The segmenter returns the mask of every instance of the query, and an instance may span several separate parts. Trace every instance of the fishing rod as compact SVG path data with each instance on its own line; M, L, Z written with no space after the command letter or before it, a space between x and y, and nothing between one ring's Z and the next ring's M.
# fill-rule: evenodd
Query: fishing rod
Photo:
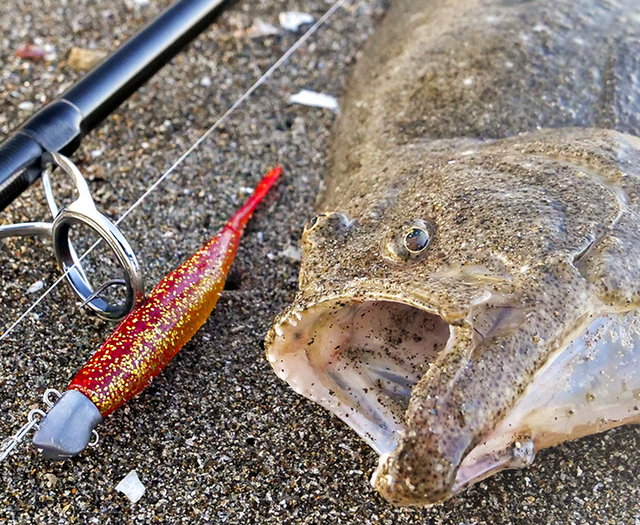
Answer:
M249 87L206 131L185 150L175 162L150 185L147 189L115 222L116 226L130 214L153 192L206 140L264 83L299 49L303 46L316 31L339 9L349 0L336 0L331 6L293 45L286 50L282 56ZM0 342L4 339L50 294L67 275L68 270L44 292L9 326L0 335ZM95 244L78 259L82 260L93 248ZM2 226L0 226L0 239L2 236Z
M77 396L80 390L84 390L91 397L92 393L84 388L87 382L84 376L88 374L90 382L98 381L100 389L104 386L104 381L118 389L119 384L126 382L127 386L117 405L138 394L140 384L147 385L149 377L156 375L185 341L181 341L165 351L159 362L153 352L145 352L143 366L135 366L134 375L144 377L143 381L133 382L122 374L124 368L115 363L115 374L104 375L92 359L72 382L67 392L62 395L56 390L48 389L43 396L43 401L51 411L51 417L45 423L48 413L38 409L30 410L26 423L0 447L0 461L4 460L18 443L31 431L40 429L41 422L44 429L34 444L46 451L48 457L60 459L79 453L84 447L96 445L98 440L94 427L102 420L103 414L95 403L102 405L102 400L96 397L94 401ZM114 224L118 224L127 216L150 194L242 104L316 32L347 0L336 0L332 6L266 71L158 178L120 217ZM246 205L231 221L239 220L240 216L250 212L280 173L279 167L265 177L254 192L249 209ZM149 303L144 303L127 317L111 335L117 338L133 335L126 330L128 320L134 321L138 313L155 307L152 299ZM125 353L117 344L114 355L118 361L125 354L138 353L140 346L139 338L135 337L128 342ZM60 282L61 277L0 336L0 341ZM188 322L202 314L196 307L183 315ZM110 354L114 350L111 337L99 350ZM72 422L74 427L79 424L84 430L72 436L69 429ZM174 332L170 328L159 333L161 338L172 338ZM157 293L164 297L164 288L159 284L150 295ZM163 308L164 314L174 318L171 308ZM216 287L225 279L223 274L218 276ZM62 408L54 409L58 401L63 402ZM188 293L186 303L191 303L192 294ZM104 409L104 415L110 413L112 406ZM80 423L70 421L77 417ZM223 253L229 253L227 247ZM148 333L143 330L142 336ZM206 319L207 313L201 320Z
M51 237L58 262L71 286L87 306L106 319L119 320L144 298L144 282L141 270L133 251L116 226L96 209L87 186L78 169L68 158L79 146L82 138L97 126L181 50L207 27L232 0L180 0L122 46L57 99L46 105L12 132L8 138L0 144L0 212L4 209L42 175L45 195L53 216L53 223L39 222L0 226L0 237L34 235ZM124 280L109 281L94 291L69 240L70 229L73 224L83 224L97 233L110 247L124 271ZM80 197L60 211L55 202L47 168L58 167L73 180ZM105 288L116 284L126 286L126 299L122 305L109 304L97 295Z

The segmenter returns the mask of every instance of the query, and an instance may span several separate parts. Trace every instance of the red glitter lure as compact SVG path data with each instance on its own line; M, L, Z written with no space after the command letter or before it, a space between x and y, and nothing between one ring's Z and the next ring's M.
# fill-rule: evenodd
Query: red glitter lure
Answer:
M106 416L142 391L204 323L212 311L222 291L226 277L237 250L243 229L255 208L281 173L281 168L277 167L262 179L251 196L215 237L178 268L165 276L149 294L142 304L130 312L71 382L67 390L41 422L33 440L34 445L43 451L44 455L53 459L64 459L77 454L87 446L94 427Z

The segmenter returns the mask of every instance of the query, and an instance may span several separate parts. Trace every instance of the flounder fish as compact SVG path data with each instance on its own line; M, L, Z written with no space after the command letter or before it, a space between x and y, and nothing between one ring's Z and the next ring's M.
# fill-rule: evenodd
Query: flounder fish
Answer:
M293 304L277 317L266 339L267 357L278 375L300 393L341 417L381 456L371 484L389 501L399 505L434 505L498 470L528 466L539 449L640 419L640 138L640 3L636 1L396 0L379 30L370 39L357 66L337 126L332 168L319 203L320 213L305 226L298 294Z

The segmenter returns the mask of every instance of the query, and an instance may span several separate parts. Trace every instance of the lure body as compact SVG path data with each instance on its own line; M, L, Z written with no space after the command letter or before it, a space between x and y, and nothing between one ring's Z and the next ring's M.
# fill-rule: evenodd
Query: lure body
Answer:
M43 420L34 438L34 444L56 459L76 454L60 454L49 450L57 436L50 437L44 431L48 422L56 413L56 407L72 390L84 395L71 397L86 405L82 397L88 398L101 414L91 416L96 423L142 391L204 323L212 311L223 289L227 274L238 248L243 229L255 208L281 173L281 168L277 167L262 179L247 202L239 209L216 236L178 268L167 275L158 283L141 305L130 312L71 382L66 393ZM56 434L67 429L68 425L55 424ZM65 412L79 412L75 406Z

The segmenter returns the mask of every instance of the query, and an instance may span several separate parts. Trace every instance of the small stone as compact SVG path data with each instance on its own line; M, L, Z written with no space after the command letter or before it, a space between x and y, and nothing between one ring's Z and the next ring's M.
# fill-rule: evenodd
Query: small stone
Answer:
M54 474L48 473L43 476L47 479L46 483L48 488L54 488L58 480L57 476L54 475Z
M74 47L70 52L67 62L67 65L72 69L78 71L85 71L90 69L107 56L107 52L100 50L93 50Z
M45 51L42 47L35 44L21 44L16 50L16 54L18 57L33 61L42 61L45 57Z

